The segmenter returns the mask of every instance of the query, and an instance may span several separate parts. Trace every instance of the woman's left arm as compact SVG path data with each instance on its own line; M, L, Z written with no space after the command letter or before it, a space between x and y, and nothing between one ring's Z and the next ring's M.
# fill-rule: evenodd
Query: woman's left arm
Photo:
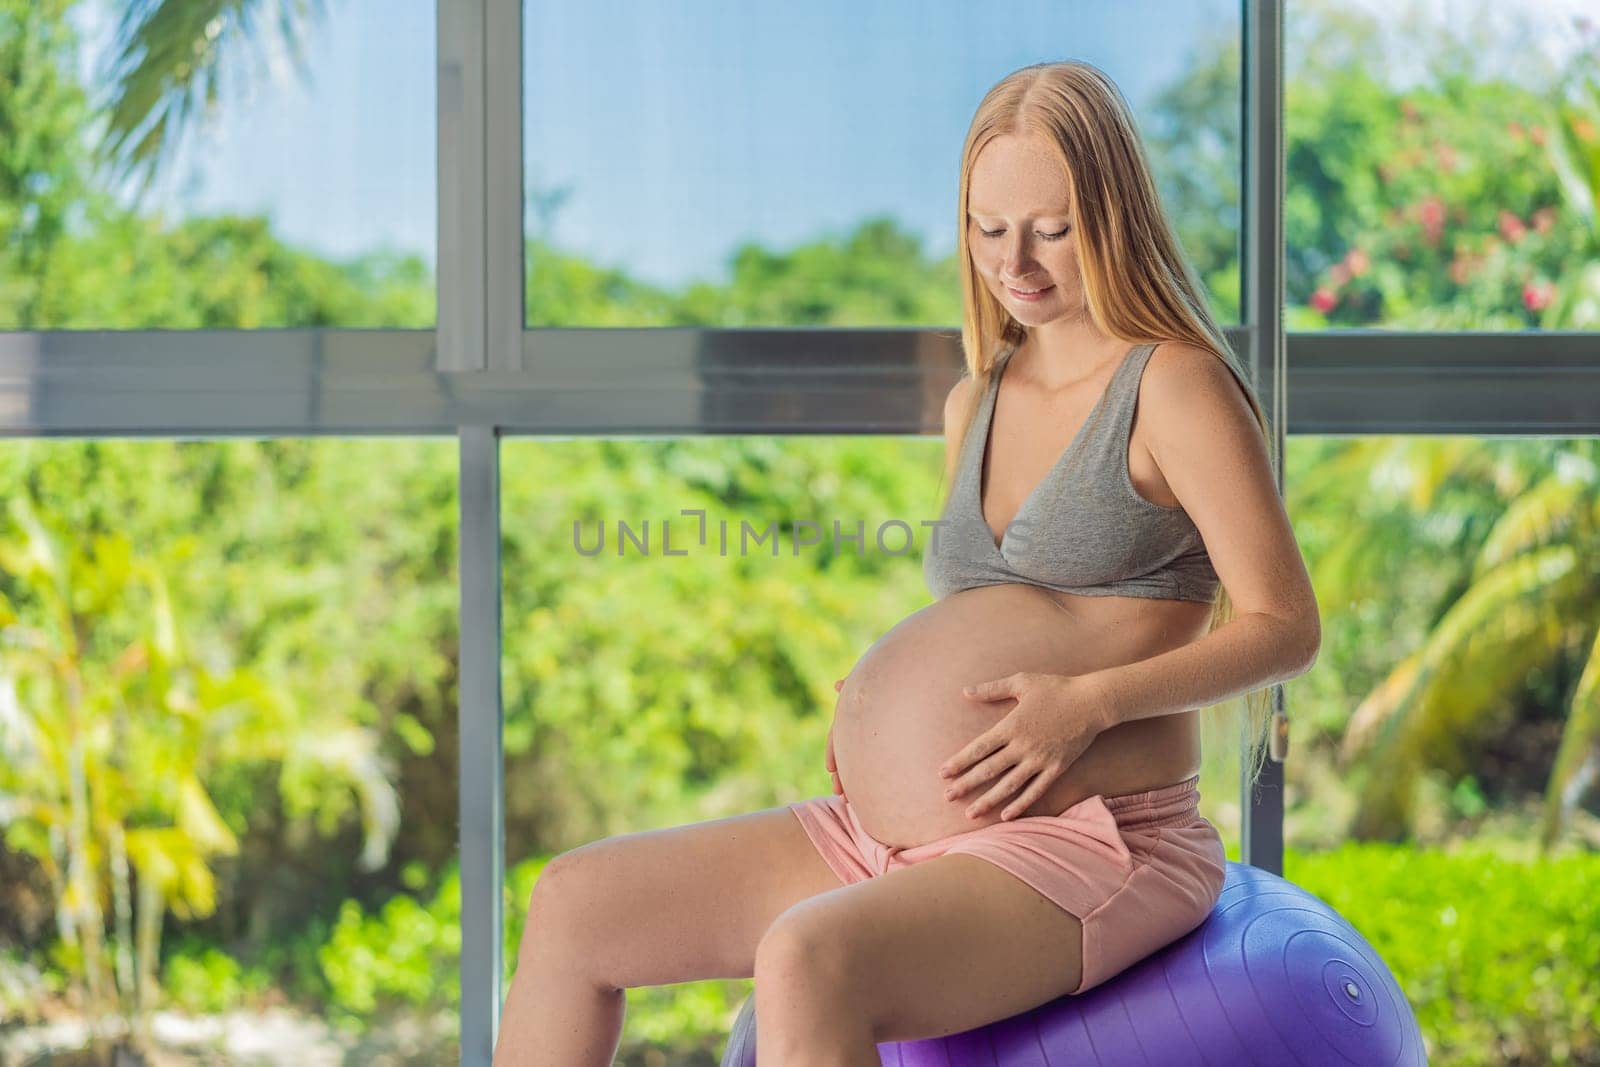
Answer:
M1152 657L1083 675L1097 696L1105 726L1202 707L1303 674L1315 661L1321 640L1318 604L1273 475L1265 439L1251 407L1228 366L1207 350L1183 344L1162 343L1148 359L1139 398L1139 411L1145 422L1150 450L1166 481L1204 540L1212 565L1229 596L1236 617L1199 640Z
M1196 709L1296 677L1309 669L1316 659L1316 639L1307 637L1297 622L1259 612L1240 615L1198 640L1148 658L1095 671L1079 676L1091 695L1087 703L1097 711L1096 720L1102 730L1130 721Z

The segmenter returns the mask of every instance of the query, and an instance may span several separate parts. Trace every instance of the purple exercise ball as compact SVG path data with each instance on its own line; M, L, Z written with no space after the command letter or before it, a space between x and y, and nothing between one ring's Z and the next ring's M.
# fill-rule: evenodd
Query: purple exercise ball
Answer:
M946 1037L878 1044L881 1062L896 1067L1062 1067L1066 1065L1214 1065L1410 1067L1427 1063L1422 1037L1413 1012L1394 977L1366 940L1326 903L1292 883L1259 868L1229 861L1224 888L1212 912L1198 928L1084 994L1064 996L1009 1019ZM755 1067L754 996L749 997L738 1016L721 1062L722 1067Z

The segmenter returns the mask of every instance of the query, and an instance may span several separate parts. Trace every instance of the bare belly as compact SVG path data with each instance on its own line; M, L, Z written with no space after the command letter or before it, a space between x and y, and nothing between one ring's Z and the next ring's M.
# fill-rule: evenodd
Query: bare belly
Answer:
M972 820L964 812L993 785L973 789L948 801L937 768L1016 705L1013 699L981 704L962 696L961 687L1025 670L1080 674L1152 656L1201 637L1210 609L1209 604L1132 598L1072 596L1021 584L982 586L947 596L903 619L868 649L845 680L834 713L834 750L841 786L866 831L884 844L912 846L1000 821L1001 804ZM1198 772L1200 764L1199 711L1186 711L1123 724L1099 734L1091 745L1023 814L1057 814L1095 793L1111 796L1170 785Z

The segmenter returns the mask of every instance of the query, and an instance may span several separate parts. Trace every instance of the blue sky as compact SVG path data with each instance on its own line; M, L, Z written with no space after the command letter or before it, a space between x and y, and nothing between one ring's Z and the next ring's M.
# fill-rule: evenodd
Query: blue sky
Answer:
M1238 0L1155 0L981 4L951 0L813 0L805 4L623 0L602 5L530 2L524 15L524 192L566 189L549 237L567 251L665 287L725 279L727 256L743 241L778 249L850 229L863 218L886 215L922 237L928 256L946 255L954 245L954 201L961 140L981 94L1010 70L1045 59L1081 58L1106 69L1138 111L1220 33L1238 33ZM275 37L231 53L216 119L184 145L153 198L167 219L227 211L268 213L280 238L334 259L385 247L436 259L435 5L417 0L325 0L326 18L309 25L305 82L296 76ZM110 0L84 0L72 13L85 42L80 74L103 105L103 55ZM1453 17L1453 0L1416 0L1423 19ZM1374 7L1378 0L1346 0L1351 6ZM1537 0L1565 9L1573 0Z

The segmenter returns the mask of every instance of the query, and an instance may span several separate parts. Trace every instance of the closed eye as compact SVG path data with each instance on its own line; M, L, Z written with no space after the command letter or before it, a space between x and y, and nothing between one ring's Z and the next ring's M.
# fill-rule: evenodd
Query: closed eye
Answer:
M1068 227L1058 233L1052 234L1039 233L1038 236L1046 240L1054 241L1062 238L1070 231L1071 227ZM987 238L995 238L1005 233L1004 229L991 232L980 228L980 233Z

